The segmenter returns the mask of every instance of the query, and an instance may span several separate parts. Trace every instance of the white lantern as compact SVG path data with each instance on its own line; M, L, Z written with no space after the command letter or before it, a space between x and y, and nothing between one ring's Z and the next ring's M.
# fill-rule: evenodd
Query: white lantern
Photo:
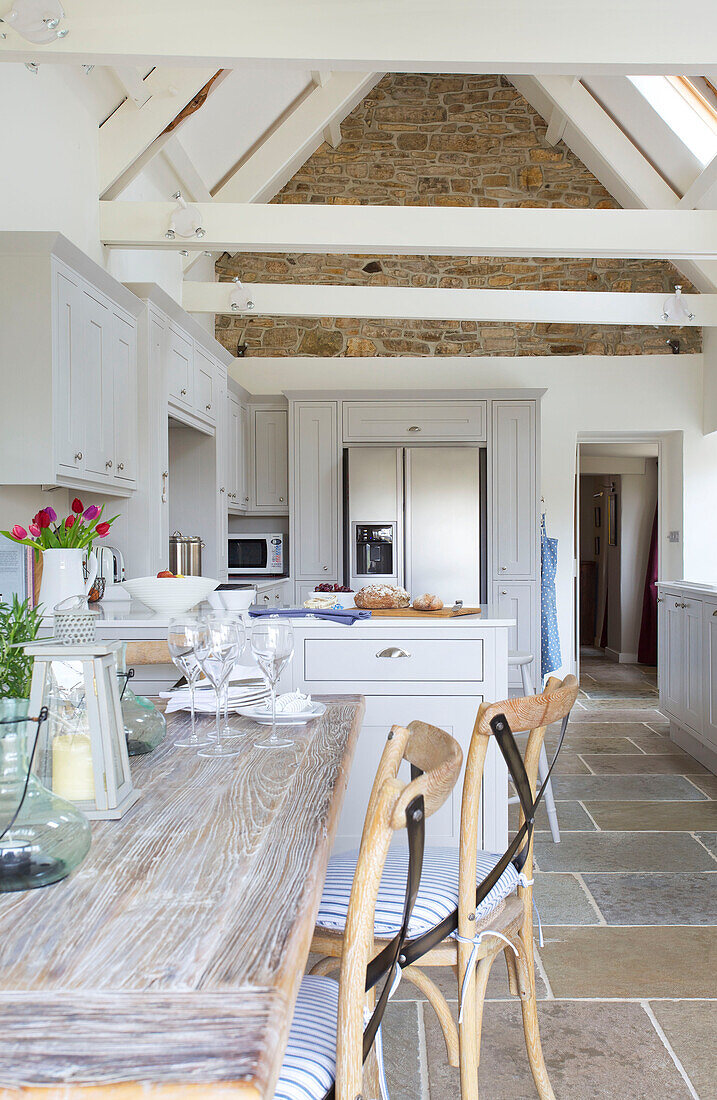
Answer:
M35 765L41 781L58 795L72 802L90 819L118 819L139 797L139 792L133 789L118 687L116 656L122 645L121 641L66 645L55 640L27 645L24 651L34 657L29 712L37 714L42 706L47 706L48 713Z

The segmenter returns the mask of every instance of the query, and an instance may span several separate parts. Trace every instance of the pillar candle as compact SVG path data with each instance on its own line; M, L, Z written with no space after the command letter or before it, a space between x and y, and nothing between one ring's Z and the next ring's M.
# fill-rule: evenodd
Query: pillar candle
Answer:
M85 733L55 735L52 742L52 789L57 795L72 801L94 801L95 795L93 766L90 735Z

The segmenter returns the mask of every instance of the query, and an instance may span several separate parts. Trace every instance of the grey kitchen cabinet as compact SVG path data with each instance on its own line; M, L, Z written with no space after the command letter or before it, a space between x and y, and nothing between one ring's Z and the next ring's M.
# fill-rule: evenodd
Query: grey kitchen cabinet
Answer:
M215 360L194 340L193 359L193 402L196 415L212 424L216 423L217 417L217 369Z
M702 731L705 742L717 750L717 600L705 600L702 606L703 632L702 660L703 666L703 722Z
M291 545L293 549L292 572L296 579L337 580L339 564L339 529L338 506L339 481L338 430L338 404L334 401L300 401L293 408L293 484L296 495L294 500Z
M257 593L254 605L259 608L284 608L290 606L292 592L292 588L288 578L284 578L269 586L263 586Z
M189 410L193 409L194 387L194 346L192 340L174 324L170 323L169 330L168 355L168 391L170 403Z
M227 411L228 415L227 432L228 457L227 470L227 503L230 513L242 513L246 511L245 493L244 456L244 444L243 429L242 406L239 397L230 391L227 397Z
M288 512L288 413L284 408L252 406L252 498L250 502L250 511L267 514L280 514Z
M4 249L0 240L0 330L2 334L4 373L2 391L5 430L0 439L0 467L5 484L58 485L126 497L134 491L137 405L137 319L142 310L142 302L59 234L28 234L27 252L23 246L23 234L14 235L11 247Z
M533 401L500 401L492 402L492 431L493 567L496 578L529 578L536 575L537 502L536 497L536 407Z
M251 440L249 411L247 406L241 402L239 410L239 422L240 442L237 458L239 465L237 480L237 505L244 510L248 510L250 503L249 478L250 466L250 448Z
M486 401L468 401L426 400L400 400L368 401L348 400L343 402L343 437L345 442L378 442L409 443L462 441L481 442L486 439Z
M493 581L493 600L502 615L516 619L517 625L510 630L509 648L514 651L534 653L534 660L528 671L536 690L540 687L540 652L534 652L534 639L536 634L535 591L534 585L529 582ZM509 687L520 687L522 683L520 668L509 668Z
M660 682L660 702L665 712L679 723L701 735L703 724L703 607L701 599L683 591L661 591L661 602L659 606Z

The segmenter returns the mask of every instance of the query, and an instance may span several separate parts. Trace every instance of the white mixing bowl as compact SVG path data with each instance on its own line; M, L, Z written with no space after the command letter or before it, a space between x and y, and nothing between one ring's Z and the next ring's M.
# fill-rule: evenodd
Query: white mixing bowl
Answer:
M256 588L222 589L218 589L210 593L207 598L209 603L213 609L241 612L247 610L256 600Z
M122 585L132 598L138 600L157 613L171 616L183 614L205 599L216 587L219 582L214 579L204 577L186 576L184 577L149 577L135 578L124 581Z

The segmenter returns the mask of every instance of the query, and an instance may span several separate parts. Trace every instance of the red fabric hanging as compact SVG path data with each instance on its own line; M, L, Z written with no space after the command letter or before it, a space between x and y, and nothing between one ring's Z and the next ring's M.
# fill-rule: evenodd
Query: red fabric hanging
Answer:
M657 591L655 585L658 575L658 514L656 508L654 517L647 564L644 591L640 634L638 646L638 663L653 666L657 665Z

